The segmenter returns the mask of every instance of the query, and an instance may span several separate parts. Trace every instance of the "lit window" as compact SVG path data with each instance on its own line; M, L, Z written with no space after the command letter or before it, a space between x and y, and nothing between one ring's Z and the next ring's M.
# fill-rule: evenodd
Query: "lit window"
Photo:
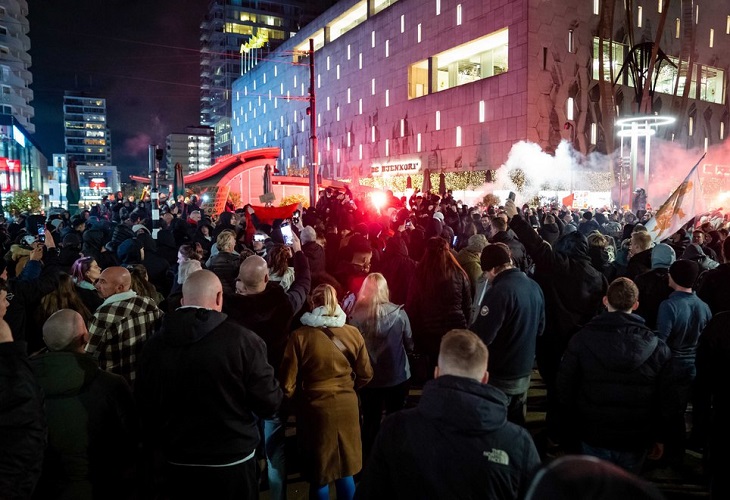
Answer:
M386 139L385 142L385 156L389 156L389 139Z
M361 143L359 146L359 160L362 160L363 158L363 146Z
M352 45L348 44L347 49L347 59L350 60L351 58L351 46Z
M441 14L441 0L436 0L436 14L437 16Z
M479 122L484 124L485 120L485 100L484 102L483 100L479 102Z
M326 101L326 107L327 111L329 111L331 110L330 103L330 98L331 97L327 96Z
M590 143L593 145L597 144L597 124L592 122L591 126L590 139ZM661 4L661 0L660 0L660 4Z
M385 94L385 107L389 107L389 89L386 89Z
M274 66L274 76L277 77L278 75L278 67L276 66Z
M317 126L320 127L321 125L321 113L318 113L317 116Z
M330 35L330 41L333 41L343 35L343 34L356 27L367 19L367 6L365 2L362 2L344 13L335 20L329 25Z
M389 57L389 40L386 40L385 45L385 56L386 58Z
M641 28L642 27L643 19L643 10L642 6L638 6L637 19L637 27Z
M720 123L720 140L724 140L725 136L725 124L722 120Z
M456 129L456 147L461 147L462 145L462 130L461 126L457 126Z
M436 130L440 130L441 128L441 118L440 111L436 111L435 120L435 128Z
M699 4L696 4L695 15L695 24L698 24L699 22Z
M715 47L714 46L714 29L710 29L709 46L711 48Z
M264 73L262 77L263 81L263 82L261 83L266 84L266 73Z
M405 31L405 15L401 15L400 20L400 25L401 33L404 33Z
M326 139L326 150L329 151L330 151L331 147L331 140L329 136L327 136Z
M359 53L359 60L358 64L360 71L362 68L362 53Z
M361 115L362 115L363 111L362 105L362 101L361 97L358 101L358 114Z
M705 137L704 142L704 152L706 153L708 149L709 145L709 138L707 137Z
M458 4L456 10L456 23L457 25L461 25L462 23L462 5L460 4Z
M317 76L317 88L321 88L321 76L319 73Z
M566 106L566 116L567 120L572 121L574 118L574 99L571 97L567 99Z
M433 91L437 92L501 74L508 70L508 45L509 33L507 28L472 41L436 55L432 59L433 79L429 72L428 60L419 61L409 66L408 76L409 80L408 98L412 99L428 94L429 81L434 81L436 85Z
M297 77L298 76L294 75L293 80L293 87L296 88L297 86Z
M405 121L406 120L402 119L400 121L400 137L404 137L405 135Z
M421 133L418 133L417 136L417 152L421 152L422 150L422 138Z
M375 78L374 78L372 79L371 80L371 95L375 95L376 91L376 85Z
M336 67L336 79L339 80L340 78L340 67L339 63Z
M689 118L688 125L688 134L689 136L693 136L694 130L694 118L690 116Z
M681 24L680 18L676 18L675 23L675 38L680 38Z
M571 30L569 30L568 39L568 52L573 54L574 50L574 32L571 28Z
M284 85L282 82L280 85L280 94L283 94L284 92Z
M330 56L327 56L326 59L326 66L328 72L330 69Z
M376 139L376 128L375 126L371 126L371 142L373 142L374 143Z
M729 34L730 36L730 15L728 15L726 21L726 34Z
M421 34L422 30L422 26L421 23L418 23L417 28L417 43L421 43L422 38Z
M347 103L350 104L351 102L351 88L348 87L347 90Z
M376 44L376 32L373 30L371 33L371 47L374 48L375 48Z
M340 149L338 148L336 152L336 161L339 163L341 161L340 156Z
M593 14L595 15L599 15L600 13L600 0L593 0Z
M336 108L336 121L340 122L340 109L339 104Z
M663 7L663 0L658 0L658 13L662 13Z
M347 146L348 148L351 147L351 133L349 130L347 133Z

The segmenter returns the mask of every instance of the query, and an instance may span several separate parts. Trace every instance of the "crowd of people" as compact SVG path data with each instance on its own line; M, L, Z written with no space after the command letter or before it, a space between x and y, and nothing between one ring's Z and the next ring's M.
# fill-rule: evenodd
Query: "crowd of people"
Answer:
M310 487L309 498L329 498L332 483L339 498L566 498L577 487L591 498L662 498L653 486L637 478L649 462L681 471L687 445L702 453L714 498L730 496L722 478L730 432L723 423L730 410L722 369L730 362L730 256L729 220L716 213L695 219L664 242L654 242L643 224L652 214L555 206L466 206L448 194L416 193L408 200L388 193L382 205L328 187L314 207L231 207L210 217L195 198L162 204L160 221L152 224L149 200L125 199L120 193L79 214L19 214L0 225L0 450L0 498L256 498L264 486L272 499L285 499L293 458ZM536 367L547 389L546 430L533 437L525 428L527 393ZM296 421L296 449L287 450L286 427ZM423 385L416 406L405 408L410 388ZM692 406L691 433L686 420L689 402Z

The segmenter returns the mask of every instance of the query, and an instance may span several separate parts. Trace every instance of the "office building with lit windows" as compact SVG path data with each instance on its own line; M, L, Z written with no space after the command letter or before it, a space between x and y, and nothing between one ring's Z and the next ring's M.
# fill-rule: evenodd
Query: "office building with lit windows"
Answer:
M187 127L184 133L173 133L168 135L166 139L166 163L168 176L172 178L174 167L177 162L181 164L184 174L188 174L198 172L207 168L212 165L213 159L214 139L211 127Z
M111 140L110 133L107 123L106 99L101 98L74 91L66 91L63 103L65 153L69 161L74 160L77 165L100 166L111 165Z
M540 0L342 0L296 34L233 83L232 136L233 153L261 147L278 147L281 151L279 170L290 175L304 174L311 161L309 102L309 38L314 40L315 119L320 173L325 177L344 179L382 175L412 167L445 173L493 170L504 164L514 143L529 139L551 154L562 140L571 140L580 152L614 151L619 143L614 126L615 119L638 113L635 89L641 88L648 54L662 15L665 21L659 44L663 56L651 99L653 113L672 115L678 120L656 134L690 148L721 143L728 132L727 78L730 40L730 6L725 2L673 2L666 13L663 0L567 0L559 3Z
M211 0L205 20L201 24L201 103L200 124L213 128L215 139L214 157L231 154L231 103L230 99L232 84L242 73L244 67L251 67L305 25L323 12L334 2L330 0Z
M32 75L29 69L31 65L29 29L28 12L28 4L26 0L19 0L0 3L0 85L2 93L0 100L0 114L14 117L21 126L31 134L35 132L35 126L30 122L34 116L34 109L30 104L33 99L33 91L28 87L32 82Z

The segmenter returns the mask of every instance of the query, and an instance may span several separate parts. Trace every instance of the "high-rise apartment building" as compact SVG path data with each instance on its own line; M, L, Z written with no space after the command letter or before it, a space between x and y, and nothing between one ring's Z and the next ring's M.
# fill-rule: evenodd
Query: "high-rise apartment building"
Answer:
M271 0L264 2L257 0L212 0L209 5L209 11L201 26L201 109L200 124L213 128L215 139L214 158L231 153L231 93L232 83L248 69L252 67L268 53L333 4L336 0Z
M74 160L77 165L102 166L111 165L111 141L110 132L107 125L106 99L91 96L84 93L72 91L66 91L64 98L64 130L65 152L69 160Z
M35 133L35 126L30 122L34 115L34 108L29 104L33 99L33 91L28 87L32 82L32 75L29 69L31 65L31 57L28 52L30 48L28 13L28 3L24 0L15 0L11 1L3 0L0 4L0 84L1 88L0 105L0 114L13 116L29 133Z
M209 167L213 162L213 148L214 144L213 131L210 127L198 126L200 127L187 127L184 133L173 133L168 135L166 139L166 160L168 177L172 179L175 164L180 163L185 174L194 173Z

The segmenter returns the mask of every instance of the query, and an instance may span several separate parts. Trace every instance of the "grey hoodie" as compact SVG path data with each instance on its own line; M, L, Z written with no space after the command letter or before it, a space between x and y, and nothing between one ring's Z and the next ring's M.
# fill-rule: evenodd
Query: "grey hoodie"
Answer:
M651 255L651 268L654 269L660 268L667 269L675 262L676 258L675 250L671 246L661 243L653 247Z

